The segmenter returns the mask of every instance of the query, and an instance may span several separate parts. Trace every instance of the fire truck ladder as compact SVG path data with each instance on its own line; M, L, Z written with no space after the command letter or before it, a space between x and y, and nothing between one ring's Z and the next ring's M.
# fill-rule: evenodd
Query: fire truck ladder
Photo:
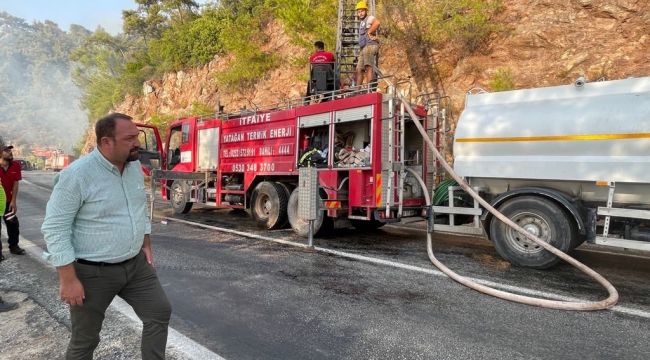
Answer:
M436 98L426 101L427 116L429 126L426 130L428 135L434 144L437 150L445 157L447 153L447 141L449 133L447 117L447 110L445 104L443 104L443 98L436 96ZM435 187L445 178L444 171L440 162L434 157L430 157L427 166L428 171L427 184L432 184L432 191L435 191Z
M389 114L388 133L388 166L389 164L386 200L386 217L389 217L391 213L391 207L397 205L397 218L402 217L403 207L403 195L404 181L407 174L405 170L404 157L404 133L406 117L404 103L400 101L400 110L396 119L393 114L394 100L389 100L389 104L390 110ZM389 91L391 99L395 98L394 93L395 89L391 87ZM397 191L398 203L393 202ZM395 185L396 177L398 183L397 188Z
M351 84L353 79L355 78L356 60L359 53L359 21L356 16L356 4L358 0L339 0L336 48L336 68L341 79ZM369 15L375 15L375 0L367 0Z

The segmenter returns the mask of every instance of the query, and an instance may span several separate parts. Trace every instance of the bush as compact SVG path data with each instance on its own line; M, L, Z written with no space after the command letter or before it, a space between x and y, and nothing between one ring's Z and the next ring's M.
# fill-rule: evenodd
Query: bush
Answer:
M171 123L175 120L174 116L170 114L166 114L154 113L149 119L149 124L154 126L158 128L160 133L161 137L165 135L167 132Z
M263 31L269 19L269 9L263 4L252 5L244 3L237 6L247 6L243 9L236 6L234 13L238 16L230 17L222 23L224 27L221 39L225 48L232 56L228 69L216 76L217 82L227 91L251 86L270 70L278 66L280 60L276 55L261 51L261 45L269 41Z
M404 36L411 36L416 33L429 43L422 46L442 47L451 42L458 44L465 53L473 53L484 45L490 34L500 29L499 25L492 20L493 16L498 13L502 6L500 0L461 0L432 2L423 0L416 2L408 0L396 0L383 5L386 12L386 24L388 29Z
M168 71L174 71L189 67L195 67L203 65L210 61L217 55L223 53L224 49L221 39L221 35L223 28L221 24L222 17L217 11L209 10L199 17L190 22L173 26L163 32L160 39L152 41L148 53L157 65L156 73L161 74Z
M505 68L501 69L498 69L492 76L489 83L491 90L495 92L506 91L515 89L514 81L510 70Z
M291 38L293 43L303 46L306 50L313 50L313 41L320 40L325 42L326 46L333 48L335 44L338 12L338 1L334 0L321 0L317 1L305 0L269 0L268 2L272 9L274 14L283 24L287 35Z

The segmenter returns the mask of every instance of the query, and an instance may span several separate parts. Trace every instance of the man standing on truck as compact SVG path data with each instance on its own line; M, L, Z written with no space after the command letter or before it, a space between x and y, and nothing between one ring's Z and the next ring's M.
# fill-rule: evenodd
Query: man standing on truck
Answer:
M99 335L106 310L116 295L130 304L143 323L141 349L142 359L164 359L171 308L154 270L150 236L151 226L148 217L143 175L139 160L139 130L128 115L113 113L99 120L95 127L97 149L64 169L55 179L55 185L47 207L42 229L47 247L46 258L58 269L61 299L70 306L71 336L66 355L66 359L91 359L100 339Z
M358 57L356 72L356 85L360 87L364 78L367 85L374 80L374 72L373 68L376 64L379 44L377 34L380 24L379 20L373 16L368 16L368 7L366 1L359 1L356 6L357 16L360 20L359 33L359 41L360 53Z
M17 214L17 201L19 186L19 181L23 179L20 164L16 161L14 161L12 152L13 146L5 146L2 150L2 155L0 161L0 180L6 196L6 207L2 217L7 229L9 249L11 254L18 255L24 255L26 251L18 246L19 240L19 224ZM0 259L2 259L2 245L0 240ZM1 220L0 222L0 230L1 228Z

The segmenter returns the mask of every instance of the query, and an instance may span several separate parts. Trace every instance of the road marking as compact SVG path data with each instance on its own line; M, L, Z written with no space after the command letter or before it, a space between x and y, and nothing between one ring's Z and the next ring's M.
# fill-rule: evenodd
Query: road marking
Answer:
M167 344L168 348L173 350L179 353L188 359L197 360L209 359L210 360L225 360L224 358L215 353L177 331L170 326L168 329L168 339ZM132 326L138 329L142 329L142 323L133 310L125 301L118 297L116 297L111 304L110 307L125 316L133 322ZM54 269L55 268L43 258L43 250L36 244L20 235L20 242L23 248L39 262L47 267Z
M326 248L315 246L314 250L325 253L342 257L366 262L381 265L443 277L448 276L438 270L400 263L392 261ZM498 283L488 280L478 278L468 277L468 279L482 284L488 286L526 295L556 300L577 302L583 300L576 298L523 287ZM230 233L250 238L262 240L303 248L309 248L308 245L284 239L277 239L260 235L203 224L185 220L168 217L161 217L166 220L223 232ZM650 319L650 312L644 310L626 307L617 305L610 309L612 311L639 317Z
M22 182L29 185L34 186L47 191L52 192L52 188L49 188L45 186L37 184L27 180L23 179L22 178Z

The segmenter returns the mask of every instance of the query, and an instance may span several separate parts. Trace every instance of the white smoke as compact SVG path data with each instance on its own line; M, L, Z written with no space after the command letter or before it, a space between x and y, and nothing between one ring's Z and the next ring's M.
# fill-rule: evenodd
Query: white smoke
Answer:
M80 140L88 124L87 115L80 107L80 90L72 81L68 56L75 43L80 43L80 36L84 33L69 34L59 29L57 25L51 22L29 24L6 13L0 13L0 135L6 143L25 148L35 146L58 147L69 153ZM74 27L75 31L79 32L79 27Z

